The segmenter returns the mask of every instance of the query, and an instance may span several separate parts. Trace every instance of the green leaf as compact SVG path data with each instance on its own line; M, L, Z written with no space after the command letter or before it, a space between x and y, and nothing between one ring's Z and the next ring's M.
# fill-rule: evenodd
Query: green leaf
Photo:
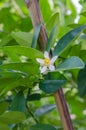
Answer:
M74 20L75 16L76 18L77 13L76 8L73 3L72 1L68 0L67 1L67 3L66 3L69 10L71 10L71 14Z
M8 78L10 77L7 78L4 78L0 79L0 85L1 83L0 90L0 95L3 93L2 90L6 92L7 89L7 91L10 90L15 86L15 88L17 83L16 82L18 79L18 77L13 78L13 77Z
M85 17L86 17L86 11L82 12L79 14L82 15Z
M0 114L1 114L6 111L9 105L7 102L0 102Z
M54 51L53 52L54 57L56 55L60 55L64 50L70 43L71 42L76 38L77 38L78 35L85 29L86 29L86 25L85 25L78 27L69 32L60 39L55 47Z
M4 55L8 55L11 59L13 61L19 61L21 56L25 56L30 59L34 59L35 60L37 58L43 58L44 57L42 52L39 51L35 49L27 47L22 47L24 46L20 47L22 46L6 46L2 48L1 46L0 50L3 51Z
M58 68L57 66L56 71L59 70L66 70L75 69L79 69L84 68L84 63L80 58L73 56L69 58L65 60L65 61L58 65Z
M39 76L38 77L39 73L39 69L38 65L33 63L34 62L29 62L27 63L13 63L5 64L0 66L1 71L0 84L0 95L4 94L6 91L7 93L7 91L20 86L26 87L31 87L34 82L38 82ZM22 91L22 87L21 88ZM5 73L6 72L8 73Z
M0 116L0 122L7 124L10 124L19 123L25 120L26 118L24 114L24 113L16 111L9 111L11 112L6 112Z
M41 99L41 95L38 93L33 93L35 94L31 94L27 96L27 101L33 101L40 100Z
M25 73L17 71L13 71L9 70L11 71L6 71L6 69L4 69L4 70L0 72L0 79L7 78L14 78L18 77L27 76Z
M0 24L1 22L4 26L3 25L3 30L7 32L11 32L15 27L16 25L17 27L16 19L15 21L13 13L10 13L10 6L5 7L4 5L4 7L0 9ZM4 16L4 17L3 18L3 16ZM10 26L9 27L9 25L10 25Z
M8 125L3 124L5 123L0 123L0 130L10 130L8 126Z
M23 0L19 1L21 0L15 0L15 5L19 7L16 8L20 8L17 10L22 13L19 14L24 15L23 12L26 12L25 3ZM23 15L22 17L24 17Z
M44 49L48 52L49 52L51 47L52 41L56 28L56 25L52 30L50 36L46 45L46 49Z
M58 90L65 82L65 80L45 80L39 84L40 89L47 93L55 93L57 90L58 92Z
M23 72L27 75L28 74L35 74L39 73L39 68L38 64L35 63L31 61L29 61L25 63L22 63L18 62L20 63L14 62L16 63L11 63L0 65L0 69L10 71L16 72L14 71L19 72L20 70L20 73Z
M22 91L21 91L17 93L13 100L11 104L11 106L10 110L15 111L25 112L26 108L25 104L26 106L26 100Z
M29 32L33 29L32 22L29 16L28 15L24 17L23 17L18 24L19 24L19 29L24 32ZM29 38L31 34L31 41L32 39L33 34L32 33L28 33ZM20 2L22 3L21 0ZM23 2L25 3L24 0ZM29 42L31 43L30 40ZM15 0L17 1L19 0ZM26 8L25 7L25 9L26 9ZM27 34L26 33L26 35L27 35Z
M55 25L59 24L60 20L59 19L59 14L57 10L56 12L54 12L48 20L46 26L48 29L48 30L52 30L52 26L57 26ZM56 29L57 29L57 28L56 27ZM57 36L56 35L56 37L57 37Z
M73 29L79 27L83 25L81 24L74 23L67 25L67 26Z
M39 1L41 10L43 17L43 18L45 22L48 21L49 17L50 17L52 12L50 6L49 1L46 0L44 3L44 0L40 0L42 1ZM46 9L46 14L45 12ZM46 5L46 6L45 7L45 5Z
M69 52L69 55L72 56L79 56L81 49L81 44L76 45L72 46Z
M12 39L11 35L7 35L6 33L3 33L4 36L0 42L0 47L7 45Z
M51 125L45 124L36 124L38 125L34 125L29 128L29 130L56 130L56 128Z
M80 57L85 63L86 61L86 50L81 50L80 53Z
M31 46L32 48L36 48L36 45L39 34L42 24L40 22L35 28L34 36L33 37Z
M27 85L25 84L30 85L32 81L31 79L32 75L30 76L29 74L29 78L25 72L22 73L19 71L10 70L6 72L3 71L6 71L6 67L5 70L1 71L0 78L0 96L1 94L2 93L7 92L7 91L19 86L23 86ZM34 79L37 79L35 75L34 76L33 81L34 83Z
M86 40L86 34L83 34L83 36L82 34L80 38L84 40Z
M18 89L23 90L27 87L30 88L32 87L34 82L38 82L39 77L36 75L32 75L30 76L25 78L21 77L17 77L13 78L9 77L11 78L6 78L0 79L0 96L7 92L8 91L18 87L20 86L22 86Z
M36 110L34 113L35 116L41 116L50 112L57 107L56 106L55 104L48 104L46 105L45 105L37 109Z
M86 95L86 66L84 69L80 70L79 74L78 75L78 89L80 96L82 96Z
M31 46L32 37L33 35L32 34L27 32L23 32L19 31L20 32L13 32L11 35L16 41L19 45L29 47Z
M52 71L48 73L45 77L46 80L66 80L65 76L61 73L57 71Z
M54 93L66 82L66 78L63 76L65 75L63 75L59 72L53 71L55 72L49 72L44 78L46 79L44 81L40 82L39 86L41 90L42 90L47 93Z

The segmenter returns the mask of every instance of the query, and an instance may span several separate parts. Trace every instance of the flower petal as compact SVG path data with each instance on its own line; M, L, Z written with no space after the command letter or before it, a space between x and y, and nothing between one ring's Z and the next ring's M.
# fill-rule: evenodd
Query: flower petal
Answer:
M47 58L49 58L49 55L47 51L44 52L44 57Z
M40 65L43 65L44 64L44 60L40 58L38 58L36 59L39 64L40 62Z
M41 68L41 73L45 73L47 70L47 66L45 66Z
M49 68L50 71L54 71L55 70L55 66L54 65L50 65Z
M51 60L51 64L55 64L54 63L58 57L59 56L54 56Z

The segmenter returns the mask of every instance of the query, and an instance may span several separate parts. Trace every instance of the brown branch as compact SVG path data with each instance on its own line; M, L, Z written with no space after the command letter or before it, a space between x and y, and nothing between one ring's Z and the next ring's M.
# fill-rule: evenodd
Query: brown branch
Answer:
M62 88L61 87L58 91L58 92L55 93L54 96L56 103L57 106L61 117L62 123L64 130L74 130L71 120L70 116L66 102L63 92ZM42 24L42 17L40 12L40 8L39 5L38 0L26 0L26 3L30 13L31 19L34 27L34 29L36 25L41 22ZM45 25L42 25L39 36L39 39L38 39L41 51L44 51L44 49L46 45L48 37L46 31L45 27L43 26Z
M58 93L57 91L54 95L56 103L57 106L60 114L63 126L64 130L74 130L70 116L66 102L62 88L61 87L58 91Z
M39 5L37 0L25 0L28 8L29 10L29 11L31 18L34 28L35 28L35 27L38 23L42 23L42 18L40 11ZM46 27L42 24L42 25L39 36L39 41L38 39L39 43L39 44L41 51L44 51L44 49L46 46L47 38L48 40L47 34L45 28Z

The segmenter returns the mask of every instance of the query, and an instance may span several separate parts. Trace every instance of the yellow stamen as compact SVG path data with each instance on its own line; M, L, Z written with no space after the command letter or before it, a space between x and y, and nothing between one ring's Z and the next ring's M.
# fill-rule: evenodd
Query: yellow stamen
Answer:
M45 58L44 61L44 65L46 66L50 65L50 59L49 58Z

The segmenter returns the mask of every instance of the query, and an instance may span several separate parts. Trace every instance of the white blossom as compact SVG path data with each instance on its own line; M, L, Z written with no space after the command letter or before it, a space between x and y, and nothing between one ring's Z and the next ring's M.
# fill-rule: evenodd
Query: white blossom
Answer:
M38 58L36 59L39 64L40 62L40 72L44 74L45 74L49 71L54 71L55 69L55 68L54 64L57 58L57 56L54 56L54 57L50 59L48 52L45 51L44 54L44 59Z

